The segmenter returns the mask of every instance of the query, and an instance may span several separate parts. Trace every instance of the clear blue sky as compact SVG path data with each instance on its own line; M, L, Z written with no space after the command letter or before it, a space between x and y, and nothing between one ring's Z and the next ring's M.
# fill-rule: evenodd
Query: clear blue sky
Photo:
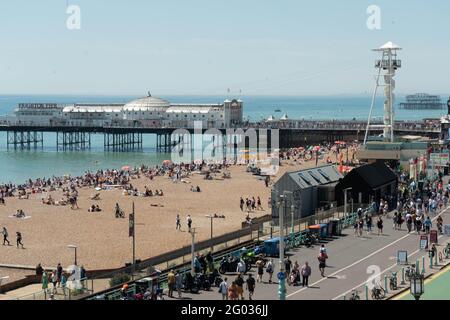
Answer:
M450 1L438 0L340 0L307 1L303 0L160 0L0 0L0 94L142 94L150 90L156 95L181 94L225 94L228 87L234 93L265 95L278 94L307 95L362 94L372 91L374 73L373 62L377 56L369 50L391 40L404 48L401 54L404 66L397 76L397 93L429 92L446 94L450 92ZM81 31L71 31L66 28L66 9L67 3L81 6ZM381 30L370 30L366 27L367 7L374 4L381 8Z

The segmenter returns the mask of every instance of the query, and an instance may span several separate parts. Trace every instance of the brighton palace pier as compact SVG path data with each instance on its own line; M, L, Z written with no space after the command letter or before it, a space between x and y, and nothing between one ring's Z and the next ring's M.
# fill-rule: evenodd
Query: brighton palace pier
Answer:
M255 122L243 121L243 102L238 99L226 100L222 103L200 104L173 104L163 99L148 95L125 104L79 104L65 105L50 103L33 103L19 104L13 115L0 118L0 131L7 132L7 147L22 148L37 147L43 145L44 133L49 132L56 133L56 147L78 149L89 148L91 144L91 134L104 134L104 149L118 151L134 150L142 148L143 134L156 135L156 147L158 151L168 151L176 144L185 143L189 145L194 133L203 133L213 130L222 135L214 143L224 148L239 145L239 147L248 147L250 139L256 137L257 145L263 145L267 148L286 148L329 141L342 140L350 141L363 139L367 123L365 121L305 120L289 119L287 115L277 120L270 116L266 121ZM413 122L396 122L395 131L397 135L419 135L439 140L441 133L441 124L438 118ZM382 134L375 129L370 132L374 135ZM185 134L179 134L182 129Z

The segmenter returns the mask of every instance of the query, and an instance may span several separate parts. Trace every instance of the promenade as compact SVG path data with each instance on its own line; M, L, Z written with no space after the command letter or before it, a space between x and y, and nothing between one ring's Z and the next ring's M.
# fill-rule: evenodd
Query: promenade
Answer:
M425 262L426 273L437 272L443 265L434 266L430 271L428 252L419 249L419 235L414 232L408 234L405 227L401 230L393 230L391 219L385 219L384 235L378 236L375 231L369 235L365 232L363 237L357 238L353 236L353 229L344 229L343 236L326 244L328 258L325 277L321 277L318 267L317 257L320 245L309 248L301 247L290 252L290 259L293 263L297 261L301 266L306 260L310 263L312 274L309 280L309 288L297 287L286 285L287 291L286 296L287 300L343 300L345 295L347 300L353 290L358 290L361 300L366 299L365 286L368 279L375 272L379 271L381 275L378 281L384 288L385 275L389 277L391 271L398 271L398 282L400 286L399 290L406 288L408 284L401 286L401 266L397 266L397 251L402 250L408 251L408 262L415 263L418 259L422 270L422 257L426 255ZM278 258L273 259L275 268L274 277L275 281L271 284L268 283L268 274L263 275L263 283L257 283L255 291L254 300L278 300L278 286L276 275L279 269ZM222 298L215 288L208 292L201 291L199 295L183 294L185 299L217 300ZM447 236L439 236L438 252L441 252L449 240ZM450 207L441 213L445 224L450 224ZM229 285L235 279L236 274L226 274ZM253 267L251 274L256 275L256 271ZM437 215L432 218L434 223Z

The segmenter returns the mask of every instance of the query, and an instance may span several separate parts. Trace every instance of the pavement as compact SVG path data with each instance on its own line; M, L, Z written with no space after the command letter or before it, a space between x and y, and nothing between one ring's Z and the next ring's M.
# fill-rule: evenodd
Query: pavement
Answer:
M444 261L439 265L430 268L429 264L428 251L419 249L419 236L416 232L408 233L404 224L402 230L394 230L392 224L392 218L384 218L384 234L378 237L376 229L371 235L364 231L364 236L360 238L353 236L353 228L344 230L343 235L325 244L327 249L328 259L324 278L319 274L317 256L319 252L320 244L310 248L303 247L295 249L288 253L292 262L298 261L301 266L307 260L312 268L312 274L309 280L309 288L286 286L286 300L343 300L345 296L348 299L353 290L358 290L361 300L366 299L366 285L370 277L384 287L385 283L385 276L389 276L391 271L398 271L399 290L392 292L388 291L389 296L407 288L409 284L400 285L402 266L397 265L397 254L399 250L406 250L408 254L408 263L414 263L418 260L422 271L424 256L426 274L437 273L448 261ZM268 274L264 274L262 283L256 283L254 300L278 300L278 282L268 284ZM217 300L222 298L215 287L208 292L202 291L198 294L183 293L183 299L204 300ZM439 236L438 252L442 252L449 239L447 236ZM450 224L450 206L440 213L444 220L444 224ZM278 269L278 259L274 258L275 271L274 276L275 282ZM237 275L231 273L227 275L229 285ZM431 215L434 229L437 215ZM446 287L450 286L450 282L447 277L444 277ZM256 275L254 267L251 272ZM371 299L369 293L367 299Z

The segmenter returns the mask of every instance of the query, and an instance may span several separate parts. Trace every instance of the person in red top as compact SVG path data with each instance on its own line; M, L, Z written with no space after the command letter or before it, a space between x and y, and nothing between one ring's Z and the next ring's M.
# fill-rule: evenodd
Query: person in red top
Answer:
M325 277L324 273L325 271L326 263L326 259L328 259L326 252L322 251L318 256L319 265L319 269L321 273L322 277Z

